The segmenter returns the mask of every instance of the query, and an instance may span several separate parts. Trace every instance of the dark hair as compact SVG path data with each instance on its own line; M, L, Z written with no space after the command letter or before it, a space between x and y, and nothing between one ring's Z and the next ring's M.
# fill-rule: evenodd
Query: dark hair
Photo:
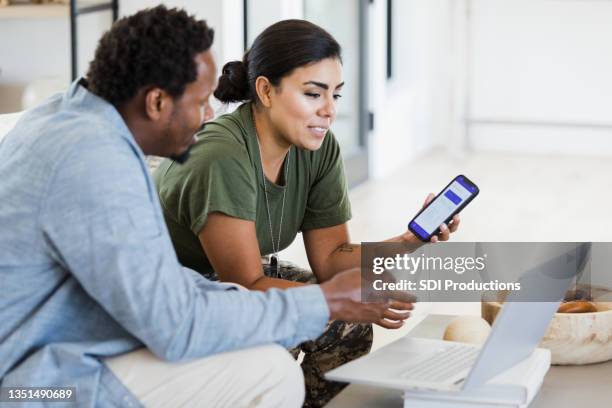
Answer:
M258 76L265 76L273 85L277 86L283 77L287 76L295 69L328 58L334 57L341 60L341 48L337 41L326 31L315 24L302 20L284 20L271 25L258 35L249 51L245 53L242 61L233 61L224 65L214 96L223 103L237 102L256 99L255 82Z
M141 88L148 86L158 87L168 92L172 97L177 98L182 95L187 85L197 79L196 55L209 49L213 43L214 33L204 21L195 19L184 11L175 8L169 9L162 5L140 11L135 14L121 19L114 23L111 29L104 34L97 47L94 59L90 64L87 76L89 90L116 106L133 98Z

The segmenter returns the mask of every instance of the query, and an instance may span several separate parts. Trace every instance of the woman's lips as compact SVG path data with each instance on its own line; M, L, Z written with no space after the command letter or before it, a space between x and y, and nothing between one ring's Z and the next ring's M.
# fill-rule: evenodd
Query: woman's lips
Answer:
M321 138L325 137L326 133L327 133L328 129L327 127L311 126L307 127L310 131L312 133L316 136L320 138Z

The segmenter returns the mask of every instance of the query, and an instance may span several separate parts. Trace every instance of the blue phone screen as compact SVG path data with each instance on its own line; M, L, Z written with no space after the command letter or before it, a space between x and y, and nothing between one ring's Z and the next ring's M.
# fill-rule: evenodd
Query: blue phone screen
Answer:
M459 176L421 213L410 223L411 229L419 234L423 238L427 238L464 202L473 195L477 193L477 188L466 181L464 177Z

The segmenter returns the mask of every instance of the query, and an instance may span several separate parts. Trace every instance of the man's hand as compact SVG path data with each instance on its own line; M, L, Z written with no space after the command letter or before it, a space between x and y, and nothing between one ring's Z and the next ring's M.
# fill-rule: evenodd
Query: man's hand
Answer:
M402 327L405 319L409 318L412 313L408 312L414 308L413 302L390 301L388 308L383 315L383 319L375 323L380 326L384 328L391 329L398 329ZM398 319L397 316L403 316L403 319Z
M383 327L393 329L401 327L403 323L409 316L416 298L408 293L400 291L382 291L377 299L373 302L361 303L361 273L359 267L336 274L334 277L320 285L330 310L330 319L335 320L341 320L350 322L369 323L376 323Z

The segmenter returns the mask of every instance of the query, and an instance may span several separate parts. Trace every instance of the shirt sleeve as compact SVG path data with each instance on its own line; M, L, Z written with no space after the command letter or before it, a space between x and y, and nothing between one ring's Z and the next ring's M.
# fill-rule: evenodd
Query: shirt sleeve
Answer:
M345 223L351 219L351 208L348 196L348 187L339 145L333 133L329 131L320 150L314 153L312 162L313 182L309 191L307 204L301 230L305 230L329 227Z
M51 256L73 275L87 293L105 309L107 313L160 358L172 361L183 360L275 341L289 348L321 334L329 317L329 311L320 288L315 285L283 291L277 290L262 292L226 291L224 287L208 281L183 267L178 262L158 208L152 183L144 164L130 147L96 141L76 147L66 158L59 158L39 215L45 244Z
M254 221L256 216L256 179L245 147L234 141L223 139L209 132L199 144L197 154L193 154L187 162L181 165L172 163L168 169L163 169L164 174L157 174L161 199L167 213L176 215L178 223L189 227L194 234L198 235L204 226L209 214L213 212L220 212L232 217Z

